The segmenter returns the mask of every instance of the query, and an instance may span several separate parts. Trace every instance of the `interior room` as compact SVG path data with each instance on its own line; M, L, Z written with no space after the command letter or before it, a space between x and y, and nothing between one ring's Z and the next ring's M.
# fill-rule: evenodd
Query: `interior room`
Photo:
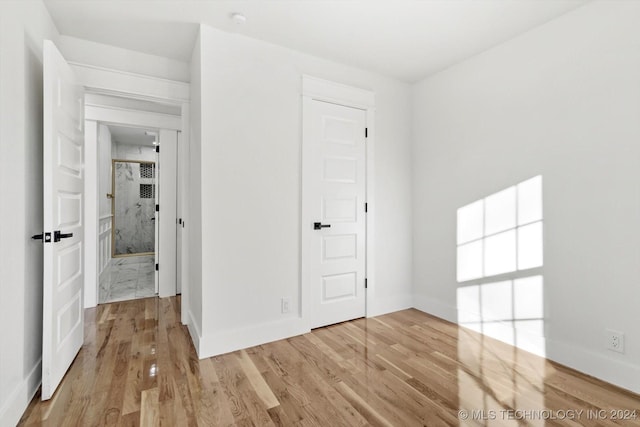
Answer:
M0 427L19 425L115 424L122 425L640 425L640 319L638 314L640 265L640 49L640 2L634 0L284 1L9 0L0 2L0 185L3 201L0 210Z

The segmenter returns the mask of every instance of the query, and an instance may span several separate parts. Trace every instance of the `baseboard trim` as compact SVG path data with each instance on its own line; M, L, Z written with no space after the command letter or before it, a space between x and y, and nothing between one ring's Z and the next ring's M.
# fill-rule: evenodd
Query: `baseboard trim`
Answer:
M640 366L635 365L579 347L566 344L549 338L545 338L546 358L554 362L622 388L640 394ZM415 295L414 300L414 308L424 312L457 324L457 308L443 302L423 296Z
M413 301L414 303L413 307L424 312L457 324L457 308L451 306L438 300L433 299L420 295L414 295Z
M8 397L0 409L0 427L11 427L17 425L39 387L41 383L42 361L40 358L36 364L29 373Z
M201 335L199 329L192 313L190 309L188 312L188 320L187 327L196 351L200 358L200 353L201 353L200 349Z
M640 366L634 365L581 348L565 344L555 340L547 339L547 358L555 362L612 384L636 393L640 395Z
M408 294L404 295L395 295L383 298L379 297L372 301L371 305L367 307L367 317L374 317L411 308L414 306L412 295Z
M310 330L302 318L290 318L234 329L222 331L201 337L198 355L200 359L211 357L271 342L288 338L310 332Z

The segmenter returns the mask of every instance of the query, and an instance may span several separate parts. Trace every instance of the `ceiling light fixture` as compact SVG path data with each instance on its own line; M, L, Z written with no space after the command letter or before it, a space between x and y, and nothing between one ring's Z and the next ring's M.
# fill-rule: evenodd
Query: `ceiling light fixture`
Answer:
M242 25L245 24L247 19L246 16L240 13L232 13L230 16L231 20L238 25Z

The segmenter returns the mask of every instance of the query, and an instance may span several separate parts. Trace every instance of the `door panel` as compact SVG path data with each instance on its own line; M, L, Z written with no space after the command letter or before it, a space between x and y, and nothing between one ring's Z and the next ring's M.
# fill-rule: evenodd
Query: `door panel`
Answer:
M323 236L323 262L332 262L338 259L342 259L357 260L357 234L349 234L345 235Z
M43 105L44 129L43 164L44 186L44 213L43 224L45 233L51 233L51 240L44 242L43 323L42 399L47 400L52 396L83 343L83 264L82 260L83 228L83 145L84 139L83 122L83 90L75 82L72 70L51 41L44 41L44 82Z
M366 111L313 100L310 105L312 112L308 116L311 121L309 137L305 139L305 149L310 151L309 162L304 166L311 169L304 186L305 198L309 200L312 221L327 226L316 230L313 223L304 225L312 228L308 263L310 270L312 310L311 327L317 327L365 316L365 242L366 220L365 216L366 172L365 128Z

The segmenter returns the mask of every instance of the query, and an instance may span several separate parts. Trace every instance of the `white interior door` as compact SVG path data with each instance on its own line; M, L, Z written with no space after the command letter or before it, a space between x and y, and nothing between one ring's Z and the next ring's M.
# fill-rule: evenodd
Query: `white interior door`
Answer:
M304 173L305 208L310 212L311 221L303 226L311 229L311 247L309 251L309 265L311 285L311 328L318 327L365 316L366 219L365 214L366 188L366 150L365 143L366 111L314 100L310 104L309 125L310 133L305 138L305 157L310 160L304 164L309 170Z
M47 40L44 44L44 85L43 102L44 132L43 163L44 185L44 236L43 321L42 400L49 400L83 344L83 214L84 167L83 162L83 89L75 82L72 70L53 43Z
M177 148L178 134L177 130L161 129L159 133L159 143L160 149L158 161L158 192L159 216L156 221L159 226L157 238L158 244L158 251L155 256L158 264L158 296L163 297L176 296L176 253L177 245L176 241L177 231Z
M159 232L160 228L159 209L158 211L159 203L159 198L160 184L159 175L160 167L159 162L160 158L157 144L156 149L154 171L155 204L154 227L155 238L154 243L155 244L154 251L154 262L156 266L154 276L154 286L155 294L158 295L159 291L159 269L157 268L159 261L159 238L160 234ZM158 138L157 136L156 142L158 142Z

